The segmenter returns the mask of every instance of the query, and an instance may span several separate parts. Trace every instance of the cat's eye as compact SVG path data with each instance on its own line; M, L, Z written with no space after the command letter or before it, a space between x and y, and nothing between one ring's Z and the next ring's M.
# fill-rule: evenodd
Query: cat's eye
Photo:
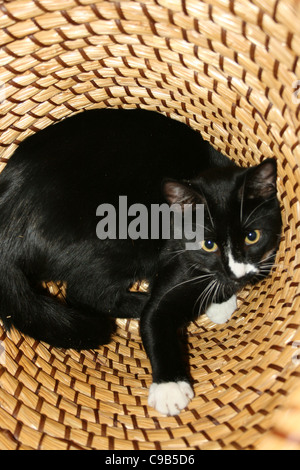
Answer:
M218 250L218 246L214 241L207 239L209 240L206 240L202 241L201 246L202 249L207 252L212 253L217 251Z
M246 245L251 245L256 244L259 240L261 236L261 234L260 230L254 230L250 232L249 232L245 238L245 241Z

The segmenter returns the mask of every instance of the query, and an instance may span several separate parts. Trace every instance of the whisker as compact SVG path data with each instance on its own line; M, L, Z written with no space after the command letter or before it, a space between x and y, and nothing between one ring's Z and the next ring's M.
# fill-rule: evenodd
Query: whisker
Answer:
M184 249L176 251L175 251L168 253L170 254L174 254L174 256L173 256L169 259L168 260L169 262L174 259L178 256L186 252L186 250Z
M200 187L200 191L202 195L206 202L206 206L210 220L213 228L214 228L214 224L213 220L208 204L207 200L201 188Z
M246 180L246 176L245 174L242 190L241 204L240 211L240 221L242 224L243 216L243 210L244 200L245 186Z
M209 226L208 228L205 224L205 226L201 224L195 224L196 227L200 227L204 229L205 230L210 231L208 232L213 232L213 231Z
M274 263L270 262L268 263L262 263L263 266L267 265L270 266L279 267L283 267L287 268L290 266L280 263Z
M214 291L216 284L217 286L218 281L216 279L215 281L212 285L206 296L204 308L203 310L206 311L208 306L208 304L210 300L210 296Z
M194 278L189 279L180 283L179 283L171 288L166 292L165 292L163 296L160 300L160 301L169 293L173 290L183 285L194 281L195 282L199 281L206 278L212 277L215 275L211 273L210 274L202 275L198 276Z
M170 251L169 254L179 253L180 251L180 253L186 251L185 249L182 249L178 250Z
M258 272L260 273L256 273L254 279L261 280L261 279L265 279L268 277L265 275L269 273Z
M222 287L222 296L225 297L225 284L223 284Z
M201 298L204 294L205 295L206 292L210 287L214 281L210 281L208 285L206 287L200 294L196 300L194 304L193 310L193 312L198 302Z
M189 267L186 271L187 273L191 270L194 270L198 265L198 263L194 263L193 265Z
M292 268L293 267L282 264L271 263L267 263L265 264L264 264L259 267L259 271L255 276L255 277L264 278L270 274L272 273L272 271L280 270L281 273L285 272L288 273Z
M221 289L223 286L221 282L218 282L218 284L216 292L215 301L218 297L219 293L221 290Z
M287 267L275 266L271 265L273 266L264 266L260 268L259 272L262 273L268 274L269 273L277 271L280 271L281 273L286 272L286 273L289 272L289 268Z
M210 285L210 283L209 283L205 290L202 292L201 293L196 300L193 308L193 313L195 310L195 308L197 304L205 293L207 289ZM198 316L200 315L201 311L200 312L201 308L201 302L199 305Z
M272 258L274 258L275 260L276 253L272 253L269 255L265 258L264 258L257 263L259 264L264 263L266 261Z
M258 220L266 217L264 216L266 215L262 215L250 220L248 224L246 224L246 222L243 224L245 228L251 224L252 224Z
M214 303L217 298L217 296L221 285L217 280L216 288L213 294L213 296L211 300L211 303Z
M212 280L208 285L205 290L204 290L197 300L201 300L201 301L199 305L198 315L200 315L203 309L205 312L210 295L218 281L216 280ZM201 298L201 296L202 295L203 296L202 299ZM203 308L204 305L204 310Z
M267 203L277 198L276 195L275 197L268 199L264 201L254 208L252 212L250 213L246 219L243 224L243 226L246 226L247 222L252 215L257 210L262 206Z
M290 266L284 264L278 263L265 263L260 265L259 269L266 268L276 268L287 269L287 270L291 268Z

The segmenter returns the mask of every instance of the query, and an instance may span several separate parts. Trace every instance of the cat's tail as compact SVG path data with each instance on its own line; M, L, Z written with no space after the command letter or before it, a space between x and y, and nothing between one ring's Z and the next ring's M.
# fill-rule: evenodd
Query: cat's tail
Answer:
M14 326L23 333L28 335L38 340L44 341L55 347L82 349L91 349L99 347L99 345L109 343L112 327L111 320L105 315L97 314L99 315L85 314L59 301L52 297L45 295L31 287L27 278L19 268L10 265L6 266L1 265L0 268L0 316L6 329L9 330Z

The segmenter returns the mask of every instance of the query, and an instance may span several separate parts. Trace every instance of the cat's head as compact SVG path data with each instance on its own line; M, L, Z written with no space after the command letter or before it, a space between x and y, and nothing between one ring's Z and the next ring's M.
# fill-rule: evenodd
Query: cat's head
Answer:
M221 289L229 295L250 282L254 283L268 275L272 266L279 243L281 232L281 218L276 186L277 174L276 159L266 159L259 165L245 169L233 165L226 168L208 170L195 179L188 182L165 181L163 187L165 196L169 204L180 204L183 208L185 204L204 204L204 238L199 244L199 249L185 253L195 267L211 275L219 284Z

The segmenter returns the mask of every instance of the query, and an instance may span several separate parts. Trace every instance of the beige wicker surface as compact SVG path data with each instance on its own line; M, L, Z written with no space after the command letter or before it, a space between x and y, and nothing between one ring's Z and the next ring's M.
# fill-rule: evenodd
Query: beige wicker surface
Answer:
M191 368L196 397L178 417L162 417L147 405L147 391L151 381L150 366L141 343L137 321L121 321L111 344L96 351L73 352L59 350L16 333L7 336L0 327L0 449L229 449L300 448L300 235L300 145L300 96L293 84L300 78L300 2L296 0L170 0L118 1L64 0L18 0L0 2L0 147L2 168L21 140L30 134L80 110L96 107L141 107L165 113L197 129L218 148L242 165L249 165L273 155L279 162L279 190L282 203L284 227L280 250L272 276L250 290L246 289L239 297L239 310L226 326L215 326L204 317L190 327L188 338Z

